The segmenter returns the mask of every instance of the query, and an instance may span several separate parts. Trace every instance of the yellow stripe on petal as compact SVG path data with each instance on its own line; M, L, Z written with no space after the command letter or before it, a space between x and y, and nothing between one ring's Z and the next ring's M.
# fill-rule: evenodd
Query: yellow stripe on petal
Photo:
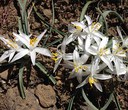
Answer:
M99 22L95 23L97 22L93 22L91 26L91 28L93 31L98 31L101 27L102 26ZM95 30L93 30L93 29L94 29Z
M17 47L18 49L18 45L14 42L12 40L8 39L7 44L11 47L16 49Z

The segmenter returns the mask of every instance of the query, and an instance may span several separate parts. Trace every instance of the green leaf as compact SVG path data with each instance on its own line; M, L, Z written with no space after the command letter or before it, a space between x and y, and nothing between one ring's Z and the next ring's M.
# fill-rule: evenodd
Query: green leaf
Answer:
M94 106L90 100L89 100L84 91L84 89L82 89L82 95L88 106L93 110L100 110L98 108Z
M21 94L21 97L24 99L26 96L25 95L23 82L23 72L24 68L22 64L19 70L19 90Z
M64 32L62 32L56 29L57 29L52 27L44 18L40 13L38 13L36 7L34 6L34 11L35 11L35 13L48 28L51 28L51 31L55 32L63 36L67 35ZM52 27L52 28L51 27Z
M58 39L46 45L47 48L57 43L62 41L62 39Z
M119 102L117 98L117 96L115 92L113 92L113 100L115 103L118 110L122 110Z
M39 62L36 62L36 66L49 78L51 80L53 84L56 84L56 81L54 77L50 74L47 73L49 72L47 72L45 67Z
M89 5L95 1L88 1L84 6L81 13L80 18L80 23L84 18L84 16L87 10Z
M111 93L107 102L100 110L106 110L112 101L113 99L113 93Z
M99 11L101 15L99 19L99 21L105 28L106 35L108 35L108 25L106 19L106 17L110 14L112 14L118 17L118 19L122 22L124 22L123 18L119 15L120 14L115 11L110 10L104 11L102 14L102 12L99 8L95 8L98 10L96 11ZM103 32L103 28L102 26L102 30Z
M67 110L72 110L73 102L75 98L75 95L70 99Z

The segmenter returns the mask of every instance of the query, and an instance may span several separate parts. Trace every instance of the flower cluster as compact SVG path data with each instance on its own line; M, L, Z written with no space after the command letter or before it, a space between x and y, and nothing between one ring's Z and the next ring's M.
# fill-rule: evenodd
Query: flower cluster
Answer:
M124 75L128 72L127 71L126 63L124 63L124 59L126 59L127 51L127 47L128 40L123 38L123 37L118 27L117 31L120 37L118 39L114 37L111 39L99 31L100 27L101 29L101 24L98 22L93 22L89 16L85 15L85 19L81 22L72 22L70 26L68 27L69 31L71 34L67 37L65 37L63 41L57 48L57 52L52 54L52 58L55 62L54 73L63 59L64 63L63 66L72 70L70 74L69 78L74 78L75 76L80 84L76 87L78 88L88 83L92 86L94 85L98 90L102 92L102 88L100 83L99 80L104 80L111 79L113 74L116 74L117 76ZM71 46L75 49L70 53L66 53L67 46L68 47L69 47ZM122 41L119 40L121 37Z
M21 32L19 32L19 34L14 33L12 34L16 37L15 38L14 40L4 38L3 36L0 36L0 40L2 40L9 49L10 50L5 51L1 57L0 58L0 62L4 61L7 57L8 58L10 59L7 61L12 62L13 62L20 59L25 56L27 55L31 56L30 57L33 65L35 65L36 53L39 53L43 55L51 57L51 53L48 49L40 47L37 47L37 46L39 42L42 38L46 32L46 29L45 31L41 33L38 37L32 37L32 35L27 35Z

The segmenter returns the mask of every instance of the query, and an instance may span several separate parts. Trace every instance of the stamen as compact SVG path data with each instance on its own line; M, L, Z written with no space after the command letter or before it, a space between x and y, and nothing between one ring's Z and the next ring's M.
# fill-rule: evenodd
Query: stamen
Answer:
M58 60L58 53L52 53L52 61L53 59L56 63Z
M31 38L30 41L30 45L33 46L34 46L34 45L37 40L37 38L35 37L33 38Z
M90 76L88 81L91 87L92 87L92 83L93 84L98 81L92 77L91 78Z

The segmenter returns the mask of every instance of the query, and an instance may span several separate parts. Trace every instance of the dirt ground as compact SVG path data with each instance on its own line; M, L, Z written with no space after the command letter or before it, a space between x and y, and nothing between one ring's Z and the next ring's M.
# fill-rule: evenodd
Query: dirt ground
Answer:
M26 94L26 99L21 99L18 89L18 74L17 76L18 71L16 67L10 66L0 67L0 110L66 110L68 106L69 101L71 98L72 94L74 94L75 88L79 83L74 79L68 79L69 74L67 70L60 66L54 75L52 72L54 64L54 60L50 59L40 56L39 60L44 64L47 69L48 67L49 72L55 76L58 84L54 85L49 81L47 77L40 72L36 67L31 67L31 75L28 83L27 80L27 71L25 71L24 78L24 84L26 88L25 90ZM54 27L59 30L63 32L68 32L68 25L73 21L78 21L83 7L87 0L54 0L55 16L55 20ZM116 29L116 25L121 26L125 33L128 35L128 0L101 0L99 7L100 6L101 11L110 10L116 11L123 17L124 21L122 24L115 16L111 15L107 17L107 21L109 26L108 34L111 38L111 36L116 36L117 34ZM18 21L19 11L17 11L18 7L16 0L0 0L0 35L12 37L12 32L18 32ZM37 12L43 16L44 20L51 24L52 24L52 9L51 0L35 0L35 5ZM115 82L115 88L117 92L117 95L121 105L122 110L128 110L128 81L120 82ZM34 10L32 10L28 19L29 20L30 32L35 35L39 35L46 27ZM89 110L85 103L79 92L74 101L73 108L72 110ZM97 20L97 16L99 13L95 8L99 2L99 0L93 0L97 2L95 2L91 5L89 7L86 14L90 16L95 21ZM47 44L59 38L63 39L63 36L56 33L52 32L49 38ZM94 95L94 90L91 92L89 89L92 102L96 103L96 101L102 102L101 98L94 100L92 99L99 97L99 94L97 91ZM109 107L108 110L117 110L113 102ZM100 94L103 97L108 97L110 91L106 89L106 94ZM56 44L48 48L52 51L56 50L56 46L59 44ZM32 6L32 3L29 3L28 8L29 12ZM2 43L0 45L0 49L4 47ZM34 0L27 0L29 2ZM107 84L110 85L107 81Z

